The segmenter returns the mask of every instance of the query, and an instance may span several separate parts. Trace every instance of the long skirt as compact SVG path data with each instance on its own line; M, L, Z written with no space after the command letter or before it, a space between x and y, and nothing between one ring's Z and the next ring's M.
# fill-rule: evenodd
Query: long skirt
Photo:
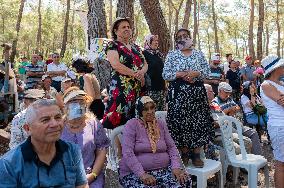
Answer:
M178 181L174 178L170 167L166 168L165 168L157 170L147 171L147 173L155 177L156 181L156 186L150 186L144 185L142 181L133 173L127 175L120 179L120 184L125 188L189 188L191 187L191 183L190 178L188 180L184 185L180 185Z
M213 120L211 116L210 108L208 102L206 91L202 81L197 81L193 84L190 84L182 80L177 80L170 83L168 94L168 112L167 119L168 127L172 137L174 140L177 147L187 147L191 149L197 148L205 145L209 143L214 137Z

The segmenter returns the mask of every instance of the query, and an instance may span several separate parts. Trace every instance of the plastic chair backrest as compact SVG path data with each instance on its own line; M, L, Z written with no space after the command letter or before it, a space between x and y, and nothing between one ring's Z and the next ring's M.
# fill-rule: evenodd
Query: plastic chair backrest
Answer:
M155 114L155 116L157 120L161 120L166 122L167 112L168 111L156 111Z
M118 136L121 132L122 133L123 130L125 125L120 125L122 126L117 127L111 131L110 138L112 147L116 149L115 139L117 135Z
M232 128L234 125L232 124L235 124L238 133L239 143L241 149L242 159L245 160L247 159L247 153L245 149L242 132L242 125L240 121L233 117L229 116L221 116L220 118L219 116L218 123L219 123L222 135L222 140L225 150L230 161L236 160L236 155L233 141Z

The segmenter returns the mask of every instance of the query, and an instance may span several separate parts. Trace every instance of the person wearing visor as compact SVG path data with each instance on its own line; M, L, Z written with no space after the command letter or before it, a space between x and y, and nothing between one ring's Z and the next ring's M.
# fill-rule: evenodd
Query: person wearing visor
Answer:
M24 103L23 107L24 109L15 116L12 121L12 125L10 130L11 132L11 136L9 146L11 150L24 141L28 138L28 133L24 130L24 126L26 123L26 109L34 102L39 99L40 99L44 98L45 94L43 90L35 89L29 89L24 92L24 100L23 98Z
M26 115L26 123L24 127L26 132L28 132L30 136L21 144L8 152L2 157L0 159L0 188L14 188L18 187L33 188L41 188L45 187L54 188L88 188L86 174L83 167L82 156L79 147L75 144L74 144L60 140L60 136L63 128L63 115L61 111L54 100L50 99L39 99L33 103L27 108Z
M213 53L211 57L210 69L211 73L209 75L209 80L208 78L205 82L212 86L213 92L215 93L215 97L217 95L218 91L218 86L220 82L224 81L224 73L221 67L220 66L220 54L218 53Z
M67 141L77 144L81 149L85 171L87 175L87 179L90 187L93 188L104 188L104 162L105 164L107 150L110 144L110 142L103 127L96 117L92 113L88 111L88 106L91 102L92 98L83 91L76 87L71 87L65 91L63 98L64 103L65 119L65 126L62 134L61 139Z
M268 117L267 127L270 138L272 144L274 157L276 161L275 166L275 171L274 176L275 184L276 188L282 188L284 184L284 115L283 117L284 111L284 60L275 55L269 55L263 59L261 63L265 71L264 74L265 80L261 86L261 96L264 104L267 109Z
M119 164L120 184L126 188L159 187L186 188L190 187L190 179L187 173L183 170L178 151L172 138L168 130L166 122L162 120L157 120L155 117L156 106L153 100L148 96L144 96L137 99L135 109L136 117L127 122L123 131L122 154L122 158Z
M65 91L71 87L73 83L70 77L69 79L68 77L64 79L63 79L61 83L61 91L57 93L56 97L55 98L59 107L62 109L63 109L64 105L63 99L64 91Z

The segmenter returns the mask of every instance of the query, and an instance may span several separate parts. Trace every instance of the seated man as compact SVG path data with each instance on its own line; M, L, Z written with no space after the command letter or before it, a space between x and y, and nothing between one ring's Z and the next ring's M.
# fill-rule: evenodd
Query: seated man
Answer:
M83 188L88 187L87 181L80 150L76 145L59 140L63 127L63 119L61 111L54 100L46 99L40 99L29 106L26 113L26 122L25 129L30 135L26 141L4 155L0 160L0 187L70 187Z
M221 116L225 115L222 111L218 105L216 105L214 106L211 102L214 98L214 93L211 85L207 84L204 84L207 94L208 99L210 106L211 111L213 119L214 119L215 136L214 143L215 144L223 147L221 135L221 131L219 125L217 121L219 116ZM238 137L237 130L233 128L233 134L234 147L237 155L241 153L240 147L238 143L239 143ZM243 136L245 147L247 151L247 152L251 153L252 143L250 139L248 137L244 136Z
M237 118L237 116L242 113L240 113L241 109L230 97L230 96L232 92L232 88L229 84L225 82L221 82L218 87L218 96L216 97L212 100L212 105L216 107L217 105L223 112L223 113L229 116L233 116ZM243 126L243 135L251 139L252 143L252 154L261 155L262 151L261 150L261 146L258 134L255 130L250 128L246 126Z

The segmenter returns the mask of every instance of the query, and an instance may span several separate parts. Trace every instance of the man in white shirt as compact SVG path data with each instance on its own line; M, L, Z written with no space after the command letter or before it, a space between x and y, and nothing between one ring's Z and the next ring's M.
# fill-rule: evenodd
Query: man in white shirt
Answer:
M232 63L233 57L231 53L228 54L226 54L226 57L227 61L223 63L223 69L225 75L229 69L230 65L231 61Z
M63 63L60 63L60 57L58 53L54 53L53 56L53 61L52 63L47 65L47 74L52 78L52 82L51 86L55 88L59 93L61 89L61 81L65 78L67 70L68 70L67 66Z

